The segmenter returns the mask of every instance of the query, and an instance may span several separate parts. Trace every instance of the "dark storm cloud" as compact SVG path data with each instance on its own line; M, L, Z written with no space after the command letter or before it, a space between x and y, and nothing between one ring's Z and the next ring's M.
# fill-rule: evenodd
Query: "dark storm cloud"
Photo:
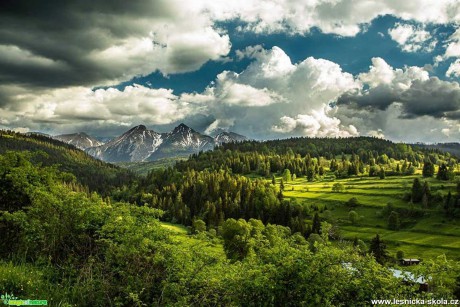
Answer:
M385 110L394 103L400 103L402 107L402 117L407 118L414 118L425 115L439 118L458 119L460 111L460 88L458 82L449 82L440 80L436 76L426 80L414 80L408 89L403 89L392 84L382 84L365 91L348 92L338 98L337 104L342 105L348 105L354 108L374 109Z
M12 83L32 86L55 87L59 86L92 84L98 81L117 78L120 72L107 65L103 66L96 64L89 56L91 52L103 50L111 46L118 40L130 37L139 37L146 36L151 30L144 25L152 18L171 18L172 14L166 2L162 1L145 1L141 0L129 1L104 1L100 0L82 1L61 0L57 1L26 1L8 0L0 2L0 45L10 48L9 53L16 53L18 59L14 59L14 54L7 59L4 52L0 52L0 83ZM42 58L50 60L40 65L32 65L19 59L19 54L26 52L29 58ZM19 49L11 50L13 46Z

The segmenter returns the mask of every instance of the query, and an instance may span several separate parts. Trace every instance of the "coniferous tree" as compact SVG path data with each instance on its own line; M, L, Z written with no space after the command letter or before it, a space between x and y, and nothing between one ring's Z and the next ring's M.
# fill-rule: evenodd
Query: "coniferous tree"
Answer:
M384 243L380 238L378 234L371 240L369 252L373 255L378 263L383 264L384 264L386 260L388 257L388 253L386 249L386 245Z
M289 169L285 169L283 172L282 176L283 180L287 182L291 181L292 177L291 178L291 173Z
M436 178L439 180L449 180L449 171L446 164L443 163L439 168L438 171Z
M389 229L394 230L399 230L400 226L400 220L399 213L395 212L397 211L392 211L389 216L388 221L388 225Z
M312 233L319 234L320 234L321 230L321 222L318 213L315 213L312 223Z
M430 161L426 161L424 164L422 172L423 177L433 177L435 172L435 168L432 162Z
M381 179L385 179L385 171L383 167L382 166L379 172L379 178Z
M415 178L413 182L412 188L411 199L413 203L418 203L422 200L423 194L423 188L418 178Z

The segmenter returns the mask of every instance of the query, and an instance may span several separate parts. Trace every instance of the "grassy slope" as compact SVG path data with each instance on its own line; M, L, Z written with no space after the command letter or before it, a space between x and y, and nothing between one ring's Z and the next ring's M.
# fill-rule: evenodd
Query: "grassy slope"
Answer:
M448 219L436 208L431 209L425 216L415 219L403 221L402 229L398 231L388 230L386 218L379 213L388 203L392 203L395 207L408 208L409 204L401 198L404 192L410 191L412 181L417 176L402 176L400 177L388 177L384 179L364 177L320 182L310 182L302 178L285 184L285 197L295 197L301 202L322 206L326 206L330 213L331 218L338 224L342 235L348 239L358 238L368 241L378 233L386 242L392 255L398 250L404 251L407 257L422 258L431 258L444 253L451 258L460 259L460 222ZM449 190L453 192L456 184L443 182L432 178L427 180L430 184L432 192L440 190L445 196ZM361 218L359 225L351 225L348 219L349 210L355 210ZM332 193L332 186L336 181L345 185L345 191L340 193ZM360 203L357 207L351 208L344 204L352 197L356 197Z

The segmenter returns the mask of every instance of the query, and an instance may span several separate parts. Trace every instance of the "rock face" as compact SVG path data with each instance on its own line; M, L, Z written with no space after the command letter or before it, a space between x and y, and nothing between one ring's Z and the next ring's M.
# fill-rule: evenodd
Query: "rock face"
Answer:
M171 131L167 133L159 133L148 129L143 125L136 126L118 137L102 145L85 149L87 153L95 157L108 162L127 162L152 161L165 158L181 156L185 156L202 151L211 150L217 145L227 142L241 141L246 139L246 137L230 132L222 132L214 137L202 134L184 124L180 124Z
M75 146L83 150L90 147L99 146L103 144L103 143L96 139L83 132L78 132L80 133L67 134L57 135L53 137L53 138L61 141Z
M149 158L150 161L156 160L162 158L180 156L187 156L194 153L198 153L200 151L212 150L216 144L213 138L209 136L201 134L184 124L181 124L176 127L170 132L164 135L164 140L161 146Z
M214 137L216 143L223 144L221 143L240 142L248 139L244 136L233 132L221 132Z
M152 153L156 151L158 147L162 144L163 140L162 134L156 132L152 130L148 130L143 124L138 126L134 127L120 136L100 146L93 147L85 149L87 153L95 157L104 161L111 162L145 161Z

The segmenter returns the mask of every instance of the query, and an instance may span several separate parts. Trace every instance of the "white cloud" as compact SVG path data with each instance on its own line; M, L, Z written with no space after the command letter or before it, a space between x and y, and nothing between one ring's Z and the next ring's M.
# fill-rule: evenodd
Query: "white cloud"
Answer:
M313 27L317 27L325 33L331 33L346 36L353 36L360 32L364 24L368 23L378 16L391 14L404 20L412 20L423 23L448 23L460 21L460 4L455 0L443 0L439 1L423 0L408 1L404 2L398 1L383 1L375 0L359 1L337 0L313 0L309 1L297 0L269 0L265 1L247 0L237 0L233 1L215 0L211 2L204 0L200 2L208 10L214 19L219 20L238 18L248 23L246 27L241 28L246 31L263 32L274 32L289 31L289 33L308 33Z
M410 119L401 117L402 110L401 105L393 104L385 110L371 110L350 108L347 106L342 106L336 116L344 125L351 124L355 125L360 132L368 131L368 135L379 137L383 136L388 139L399 142L444 142L454 141L460 138L459 124L457 120L453 120L439 119L428 116L424 116ZM442 133L442 129L449 129L449 136Z
M113 88L93 90L82 87L78 87L46 91L36 95L30 94L16 96L17 102L25 101L29 103L22 103L20 109L16 109L14 113L0 108L7 119L9 125L18 126L28 123L32 128L49 130L70 129L70 127L86 125L111 126L129 126L144 123L150 125L159 125L166 124L183 119L184 117L200 110L199 106L195 107L190 103L173 94L170 89L152 89L138 85L126 86L123 91Z
M272 130L276 132L315 137L350 137L359 135L358 131L355 126L351 125L347 126L342 125L340 120L335 117L330 117L327 113L327 109L326 107L320 110L314 110L309 114L300 114L294 117L284 116L280 119L280 124L272 126Z
M375 137L383 139L385 138L385 136L382 130L383 129L379 129L375 130L371 130L366 134L369 136Z
M409 24L396 23L394 28L389 29L388 32L391 38L396 41L403 51L408 52L415 52L419 51L430 52L433 50L436 45L437 41L431 36L429 32L425 30L422 26L417 27Z
M459 78L460 76L460 59L457 59L455 62L451 63L446 73L446 76L449 77L455 77Z
M460 132L458 128L458 120L460 113L460 85L456 82L442 81L435 77L431 77L427 71L420 67L405 67L401 69L396 69L390 66L382 58L373 58L369 71L359 75L358 79L363 83L363 87L358 91L349 92L341 96L337 101L339 107L334 116L341 120L343 125L352 124L361 132L368 131L368 135L379 136L384 136L397 141L435 141L439 142L446 141L460 137Z
M446 50L443 58L446 59L453 57L460 57L460 28L459 28L448 38L446 46Z
M384 59L377 57L371 59L372 63L368 72L362 73L358 75L358 79L372 88L383 85L389 85L394 88L403 90L409 88L413 81L417 80L424 81L429 80L429 73L423 68L415 66L407 67L403 69L395 69L388 64Z
M240 127L242 131L249 130L257 136L263 137L272 131L281 134L289 134L317 136L323 135L334 136L356 135L352 128L340 125L340 120L331 116L326 111L328 103L336 98L342 93L360 86L354 79L352 75L342 71L339 65L330 61L310 57L297 64L292 64L291 60L281 48L274 47L268 51L257 46L242 51L242 56L248 56L256 59L242 73L228 72L222 72L217 78L215 83L207 89L203 95L197 95L195 101L208 101L209 113L216 117L216 121L212 123L209 129L223 128L227 129L231 126Z

